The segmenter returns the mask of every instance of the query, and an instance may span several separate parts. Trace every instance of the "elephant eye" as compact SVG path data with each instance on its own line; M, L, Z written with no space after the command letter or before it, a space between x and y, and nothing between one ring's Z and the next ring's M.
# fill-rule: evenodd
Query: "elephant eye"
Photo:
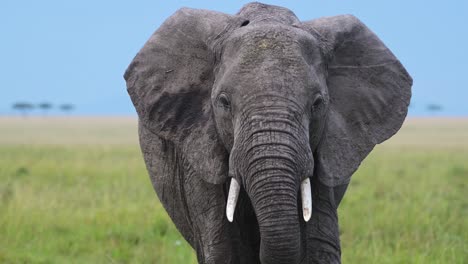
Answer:
M316 110L320 108L323 103L323 97L319 94L317 94L314 99L312 107L313 109L311 110Z
M220 94L218 97L218 102L220 106L226 109L230 109L231 106L230 103L229 99L226 94Z
M247 26L250 22L249 20L245 20L241 25L241 27Z

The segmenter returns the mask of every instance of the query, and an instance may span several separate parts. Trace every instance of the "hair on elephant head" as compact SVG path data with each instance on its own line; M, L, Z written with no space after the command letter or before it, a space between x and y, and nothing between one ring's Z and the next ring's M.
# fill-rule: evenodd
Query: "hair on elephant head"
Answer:
M375 34L354 16L348 15L328 17L302 22L288 9L257 3L246 4L235 16L211 11L183 8L167 19L151 37L136 56L125 73L128 90L139 117L140 144L149 173L158 196L179 230L196 251L199 263L339 263L341 254L336 211L353 173L375 145L391 137L401 126L406 115L411 93L412 79L397 59Z

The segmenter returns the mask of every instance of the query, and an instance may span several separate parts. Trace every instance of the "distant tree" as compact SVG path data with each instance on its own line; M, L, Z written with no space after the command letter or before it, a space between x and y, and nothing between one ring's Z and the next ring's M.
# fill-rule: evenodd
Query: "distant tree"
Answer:
M38 106L44 113L44 115L46 115L49 109L50 110L52 108L52 104L48 102L41 102L43 103L39 103Z
M432 103L427 105L427 109L429 112L433 112L433 113L442 111L443 107L441 105Z
M27 116L28 112L34 109L34 105L30 103L26 102L17 102L13 104L12 107L15 111L19 111L25 118Z
M69 113L74 110L75 106L72 104L70 104L66 103L68 104L63 104L59 106L60 110L64 112Z

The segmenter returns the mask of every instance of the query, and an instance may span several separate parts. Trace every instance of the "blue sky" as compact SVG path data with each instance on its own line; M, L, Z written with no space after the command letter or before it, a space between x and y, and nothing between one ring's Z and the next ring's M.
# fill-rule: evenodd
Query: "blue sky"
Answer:
M152 33L167 17L183 6L197 8L210 9L233 14L249 1L95 1L88 0L74 1L40 1L2 0L0 12L0 73L1 77L0 114L10 114L12 102L23 101L35 103L46 101L56 104L71 103L76 105L76 114L85 115L135 115L134 109L127 95L122 75L128 64ZM325 1L279 1L264 1L262 2L288 7L302 20L341 14L354 14L376 33L402 62L414 79L412 104L409 115L416 116L427 115L426 105L434 103L442 105L444 110L438 115L468 116L468 15L468 1L403 1L399 0L387 1L364 0L348 1L329 0Z

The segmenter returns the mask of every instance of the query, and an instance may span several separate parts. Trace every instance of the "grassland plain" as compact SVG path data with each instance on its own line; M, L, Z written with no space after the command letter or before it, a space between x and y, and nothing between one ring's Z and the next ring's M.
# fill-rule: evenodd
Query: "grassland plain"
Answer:
M174 227L155 195L146 172L137 141L136 119L130 118L88 118L83 117L61 118L14 118L0 117L0 263L197 263L193 252ZM467 198L468 160L468 119L409 119L399 133L389 141L376 147L357 172L339 209L341 231L343 263L468 263L468 202Z

